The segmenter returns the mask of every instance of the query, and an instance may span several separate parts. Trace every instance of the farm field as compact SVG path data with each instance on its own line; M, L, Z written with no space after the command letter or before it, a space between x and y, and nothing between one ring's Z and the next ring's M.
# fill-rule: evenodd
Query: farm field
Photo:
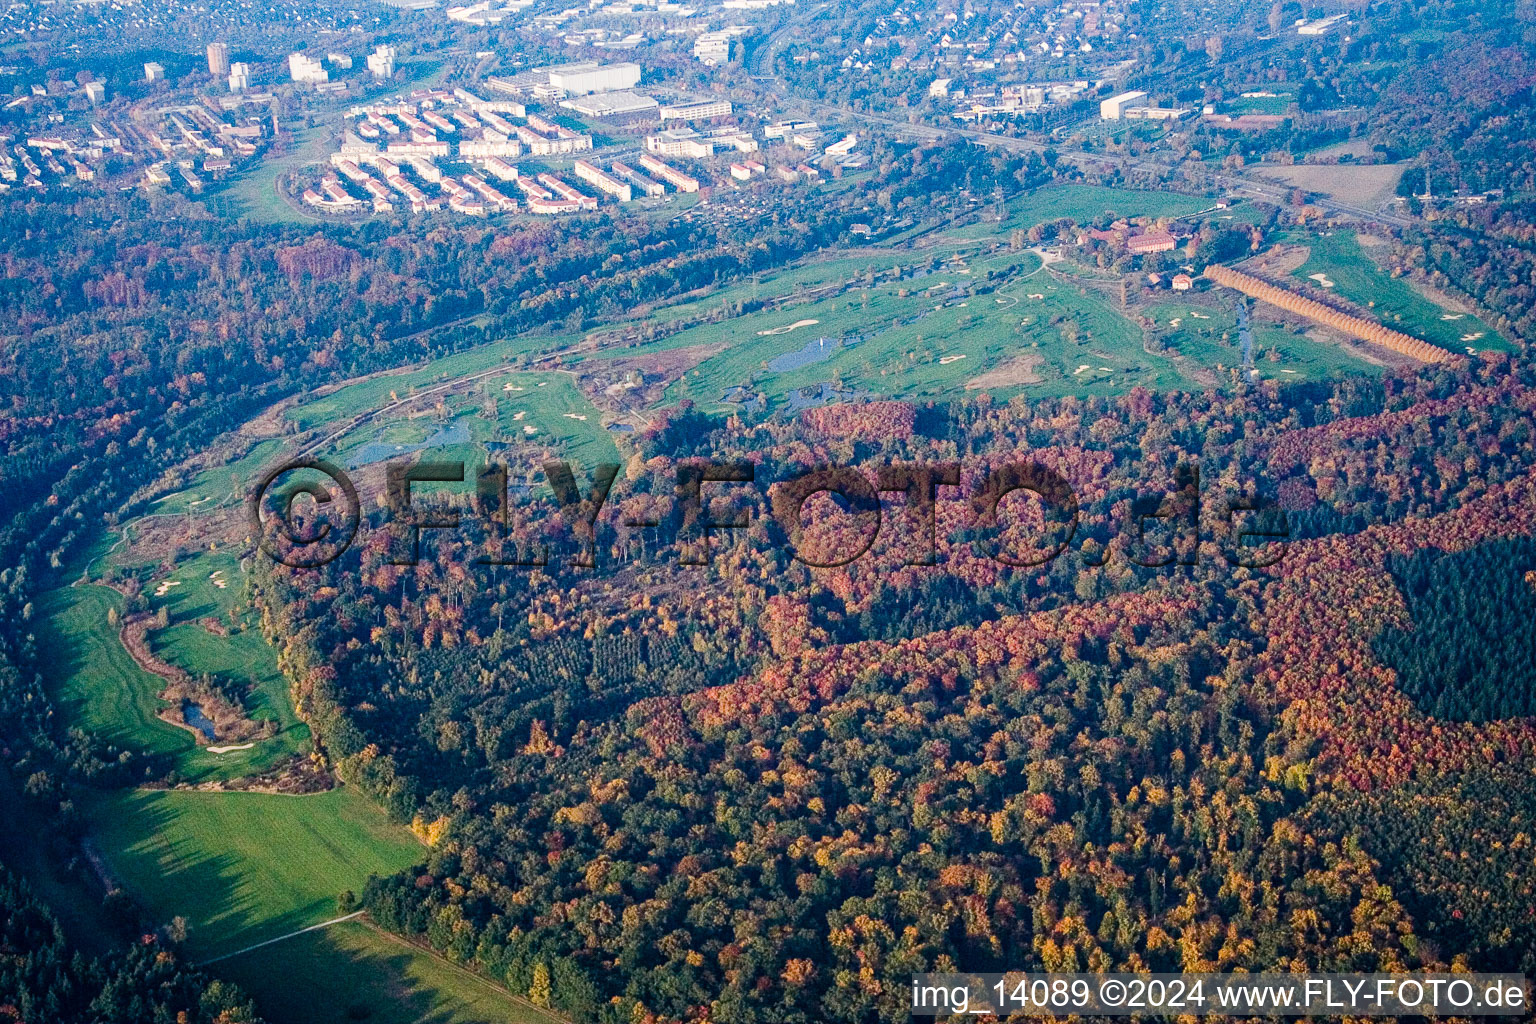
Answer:
M320 794L297 796L242 792L160 791L145 790L102 794L87 809L94 826L93 837L115 877L160 920L180 915L188 921L188 949L198 959L217 956L338 916L336 897L346 889L360 892L370 872L382 875L402 870L424 857L426 852L404 828L390 824L382 811L353 789L343 788Z
M1455 352L1464 352L1468 346L1480 349L1508 349L1508 342L1475 316L1447 310L1416 292L1406 280L1393 278L1381 269L1359 243L1355 232L1337 231L1327 234L1296 234L1288 240L1311 248L1306 263L1292 273L1295 277L1339 294L1368 309L1386 325L1423 338ZM1324 275L1322 282L1313 277L1318 274Z
M1288 166L1256 166L1248 168L1248 172L1303 190L1321 193L1341 202L1371 209L1392 198L1406 164L1362 164L1346 163L1337 165L1317 164L1299 164Z
M216 967L217 973L256 993L259 1009L273 1022L314 1024L349 1024L361 1020L374 1024L543 1024L560 1020L483 979L359 921L348 921L222 961Z
M1236 115L1248 114L1284 115L1295 98L1291 92L1280 92L1270 96L1238 96L1222 104L1223 112ZM1273 88L1255 87L1246 91L1261 92L1274 92Z

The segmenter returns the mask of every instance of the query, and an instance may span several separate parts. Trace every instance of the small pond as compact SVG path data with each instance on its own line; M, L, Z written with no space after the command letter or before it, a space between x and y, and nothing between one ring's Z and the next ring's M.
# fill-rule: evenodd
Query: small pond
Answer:
M212 742L217 740L215 725L204 713L198 704L191 702L184 702L182 710L185 722L204 735L208 741Z

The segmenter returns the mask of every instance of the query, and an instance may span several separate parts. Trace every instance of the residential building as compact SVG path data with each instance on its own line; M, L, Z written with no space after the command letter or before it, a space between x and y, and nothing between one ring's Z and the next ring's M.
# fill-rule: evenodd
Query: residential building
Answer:
M717 99L662 105L659 111L660 120L667 121L679 120L683 121L702 120L718 117L730 116L733 108L731 102L725 99Z
M949 98L952 79L948 78L939 78L930 83L928 94L929 98L944 99Z
M165 69L161 64L154 62L148 62L143 65L144 71L145 81L150 82L164 80L165 76Z
M553 175L545 173L538 175L537 179L539 183L559 195L562 199L576 203L581 210L591 210L596 209L598 204L596 198L586 195Z
M375 79L384 80L392 78L395 70L397 51L395 47L386 45L380 45L368 56L366 61L368 69Z
M519 174L517 167L507 163L499 157L485 157L481 162L482 166L490 173L501 180L514 182L518 180Z
M747 26L731 26L723 30L704 32L696 37L692 53L694 57L709 66L719 65L729 61L732 41L751 32Z
M588 161L576 160L573 169L576 176L614 197L621 202L628 202L634 197L631 185L614 177Z
M329 81L328 73L319 61L300 53L291 53L288 58L288 65L292 82L304 84L317 84L324 83Z
M1180 273L1174 276L1172 282L1172 288L1176 291L1187 291L1191 290L1193 281L1189 274Z
M230 70L229 49L226 43L220 42L213 42L208 45L206 50L207 62L210 74L217 77L227 76Z
M352 57L343 53L331 52L327 54L326 60L335 68L339 70L351 70L354 65L354 61Z
M647 154L640 157L639 162L643 168L655 174L664 181L672 185L681 192L697 192L699 188L699 181L679 171L653 156Z
M1108 120L1116 120L1121 118L1125 109L1147 98L1147 93L1139 91L1130 91L1121 93L1101 101L1100 108L1101 119Z
M84 92L89 102L93 104L99 104L104 100L105 94L105 88L103 83L94 81L87 83L84 87Z
M250 73L249 64L242 62L236 62L231 65L228 80L229 89L231 93L238 93L242 92L250 87Z
M664 186L647 177L622 162L615 162L610 166L613 174L625 180L645 195L654 197L665 195L665 190Z

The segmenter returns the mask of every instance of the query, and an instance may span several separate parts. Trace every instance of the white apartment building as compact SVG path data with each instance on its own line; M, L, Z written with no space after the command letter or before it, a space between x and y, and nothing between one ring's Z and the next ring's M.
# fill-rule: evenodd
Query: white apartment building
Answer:
M293 53L288 56L288 65L291 78L295 83L316 84L324 83L329 81L328 73L320 62L301 53Z
M367 58L367 67L371 74L377 79L383 80L391 78L394 74L397 51L394 46L380 45Z

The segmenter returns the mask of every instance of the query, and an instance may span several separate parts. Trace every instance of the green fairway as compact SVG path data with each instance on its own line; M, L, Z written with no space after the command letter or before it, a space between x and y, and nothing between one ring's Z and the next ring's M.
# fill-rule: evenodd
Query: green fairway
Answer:
M465 462L465 483L423 485L421 490L465 491L473 489L475 472L490 461L486 444L495 445L498 461L516 460L520 451L535 462L546 457L566 458L585 467L620 460L612 436L603 425L603 415L576 387L571 374L555 372L507 372L486 377L467 392L446 396L426 415L390 412L337 439L334 458L345 466L358 466L418 456L435 461Z
M344 386L324 396L303 403L288 411L287 418L303 429L344 420L364 412L387 405L396 398L405 399L416 390L464 376L493 369L520 355L563 347L577 340L576 336L525 334L429 361L417 369L404 373L379 375Z
M146 590L152 609L166 608L173 622L225 616L242 601L245 587L243 570L238 556L233 549L199 552L177 563L174 570Z
M1229 306L1208 306L1166 301L1150 308L1146 313L1154 322L1156 335L1164 340L1170 351L1202 367L1220 373L1241 365L1241 346L1237 335L1235 301ZM1260 379L1273 378L1283 382L1327 379L1348 372L1380 373L1381 367L1355 357L1341 346L1326 343L1273 325L1260 324L1254 326L1255 368Z
M150 591L151 607L169 606L174 625L152 635L152 646L158 656L195 674L207 671L227 680L254 686L246 702L252 718L276 720L279 732L248 749L217 754L198 746L192 733L156 717L165 706L158 696L165 683L133 662L107 615L111 609L123 612L123 597L109 588L95 585L61 588L44 594L39 601L40 620L37 634L43 668L50 693L65 721L124 749L170 758L166 765L187 782L228 781L267 768L291 754L308 750L308 729L294 717L272 649L252 626L225 636L213 635L197 619L225 613L239 591L238 566L232 555L208 554L183 563L170 578L193 581L156 599ZM221 592L207 578L211 566L227 565L234 581Z
M1475 316L1447 310L1416 292L1405 280L1391 277L1374 262L1351 231L1334 231L1326 234L1296 233L1286 239L1310 247L1310 257L1293 275L1326 291L1332 291L1366 308L1386 325L1432 342L1454 352L1463 353L1469 347L1476 349L1509 349L1509 343Z
M150 507L149 514L190 513L209 510L228 503L241 501L245 492L254 482L265 465L283 446L278 439L268 439L255 444L248 452L224 465L201 471L181 489L157 499Z
M389 824L382 811L349 787L307 797L238 792L138 791L103 794L89 808L95 840L116 878L162 922L181 915L189 924L188 947L198 959L216 956L337 916L336 896L347 888L360 893L370 873L383 875L405 869L426 855L407 829Z
M162 705L157 696L163 686L162 680L138 667L119 640L117 628L108 622L108 610L122 611L123 599L116 592L101 586L64 587L44 594L39 600L40 621L38 625L39 663L45 671L52 699L65 721L122 748L161 754L181 754L196 747L191 733L156 718Z
M505 989L359 921L349 921L219 962L215 971L255 994L261 1013L274 1024L348 1024L361 1020L374 1024L549 1024L561 1018L512 997Z
M255 741L250 749L214 754L202 748L184 753L178 760L178 771L189 778L201 778L214 771L230 778L262 771L293 754L309 752L310 729L294 715L287 691L287 683L277 667L276 653L253 625L226 636L211 633L200 623L187 622L174 625L154 635L154 651L159 657L196 675L206 673L249 689L244 699L248 717L258 722L272 720L278 730L272 737Z
M577 390L570 375L561 373L518 373L489 378L481 384L484 401L495 404L495 415L490 417L483 411L476 415L475 433L486 430L485 439L510 443L520 441L551 446L557 455L589 468L600 463L621 461L611 435L603 426L601 413Z
M1141 331L1096 291L1057 281L1042 271L1036 254L1021 252L943 264L937 271L895 282L885 280L820 301L695 327L647 346L624 350L626 355L698 344L725 344L725 350L703 361L667 391L667 402L690 398L708 408L729 408L721 399L728 388L745 384L777 405L796 389L828 380L882 397L953 397L985 372L1021 359L1033 365L1032 380L998 383L986 377L977 385L1000 393L1027 388L1030 394L1118 393L1138 384L1160 388L1190 386L1195 380L1180 360L1147 355L1142 349ZM995 292L982 290L1000 281Z

